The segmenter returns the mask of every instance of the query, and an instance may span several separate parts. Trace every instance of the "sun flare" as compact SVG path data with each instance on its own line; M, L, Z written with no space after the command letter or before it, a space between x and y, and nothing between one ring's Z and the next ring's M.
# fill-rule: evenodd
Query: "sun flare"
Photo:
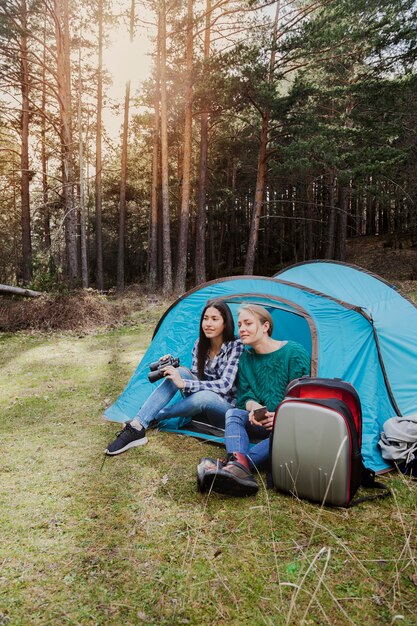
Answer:
M137 34L134 40L130 43L128 35L123 29L114 30L111 37L111 42L104 52L104 65L111 75L114 89L123 89L129 79L134 90L138 85L149 77L151 69L151 43L146 33L142 31Z

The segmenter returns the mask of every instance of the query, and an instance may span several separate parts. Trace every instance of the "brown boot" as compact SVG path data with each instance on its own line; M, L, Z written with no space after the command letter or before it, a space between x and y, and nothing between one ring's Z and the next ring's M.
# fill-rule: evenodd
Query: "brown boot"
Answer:
M223 467L219 467L214 475L213 489L217 492L234 496L247 496L256 494L258 490L258 486L254 476L251 472L249 466L249 462L246 456L240 453L232 453L227 455L227 462Z
M202 493L208 491L212 485L219 468L223 467L225 463L225 459L215 459L210 457L206 457L201 459L197 467L197 484L198 490Z

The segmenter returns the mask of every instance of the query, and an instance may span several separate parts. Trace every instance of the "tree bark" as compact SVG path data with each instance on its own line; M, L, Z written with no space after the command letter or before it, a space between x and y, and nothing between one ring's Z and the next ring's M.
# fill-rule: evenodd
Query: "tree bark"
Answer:
M22 235L23 277L24 283L30 283L32 276L32 256L31 233L30 205L29 188L30 175L29 170L29 67L28 61L27 6L26 0L21 0L20 6L21 16L21 32L20 41L21 63L21 94L22 98L21 121L21 213Z
M160 141L160 60L161 38L161 29L160 20L158 20L158 33L156 59L155 76L154 118L153 139L152 178L151 203L149 248L148 265L149 269L148 276L148 288L153 291L156 289L158 280L158 230L159 222L158 193L160 166L160 151L159 147Z
M327 192L326 197L329 205L326 212L328 214L327 240L326 245L325 258L329 259L333 259L335 254L336 219L335 194L334 183L335 185L335 178L333 172L330 172L328 176Z
M173 288L172 277L172 266L171 253L170 230L169 191L168 152L167 100L166 68L167 60L166 25L166 4L165 0L161 0L159 6L159 16L161 31L161 53L160 58L161 96L161 168L162 190L162 229L163 255L163 291L166 295L171 293Z
M96 231L95 235L96 251L96 288L101 292L104 287L103 264L102 222L102 107L103 89L102 84L103 78L102 74L103 54L103 0L98 0L98 57L97 80L97 105L96 128L96 163L95 186L95 227Z
M41 160L42 182L42 187L43 209L42 213L43 219L43 241L44 249L51 254L51 239L50 216L49 199L48 176L47 167L48 169L48 161L46 143L46 56L46 18L44 24L43 38L44 44L43 53L42 76L41 118Z
M308 174L307 181L307 209L306 214L307 218L306 227L306 259L312 259L314 256L313 229L313 219L315 214L314 181L312 174Z
M337 241L336 258L341 261L345 261L346 257L347 222L349 206L350 188L342 184L339 189L339 205L340 209L339 216L339 226L337 232Z
M267 149L269 137L269 123L270 117L268 109L262 112L262 119L258 157L257 176L255 194L249 237L244 273L248 275L253 274L258 240L259 226L263 203L263 199L265 187L267 159L268 158ZM280 2L278 1L276 7L273 31L272 44L272 49L269 66L268 81L270 84L273 79L276 54L276 44L278 32L278 25L280 9Z
M125 90L124 116L122 140L121 163L120 193L119 196L119 223L118 244L117 267L117 291L121 292L124 288L125 239L126 221L126 187L127 165L127 151L128 129L130 90L130 81L128 81Z
M6 285L0 283L0 293L10 294L19 296L28 297L38 297L42 295L42 293L37 291Z
M187 32L186 55L185 101L185 117L183 151L182 184L182 190L180 214L178 243L177 270L175 284L175 293L185 293L188 253L188 234L190 207L191 177L192 137L192 108L193 104L192 83L193 43L193 0L188 0L187 5Z
M120 293L124 288L125 239L126 223L126 188L127 166L128 138L129 109L130 99L130 79L126 84L124 110L123 133L122 143L121 166L120 192L119 203L119 231L118 246L117 269L117 289ZM132 44L134 32L135 10L135 0L132 0L131 4L130 21L130 41Z
M249 239L244 272L247 276L253 274L258 239L260 219L262 210L266 176L267 150L269 127L269 114L264 111L262 122L258 158L256 188L250 230Z
M200 118L200 150L198 199L196 225L195 252L195 281L197 285L206 282L206 201L207 179L208 147L208 120L209 114L207 109L202 111ZM206 0L205 30L204 41L204 74L207 75L207 66L210 54L211 26L211 0Z
M82 92L81 69L81 44L80 42L79 53L79 70L78 93L78 133L79 155L79 193L80 215L80 239L81 261L81 270L82 284L83 288L88 288L88 267L87 252L86 229L86 216L85 201L84 178L84 150L82 134L82 103L81 96Z
M76 216L74 206L73 190L74 186L74 175L72 157L72 119L71 94L70 46L68 0L54 0L54 8L56 17L55 24L55 29L57 45L57 70L61 125L61 139L62 159L65 233L66 245L67 277L71 283L75 283L77 275Z

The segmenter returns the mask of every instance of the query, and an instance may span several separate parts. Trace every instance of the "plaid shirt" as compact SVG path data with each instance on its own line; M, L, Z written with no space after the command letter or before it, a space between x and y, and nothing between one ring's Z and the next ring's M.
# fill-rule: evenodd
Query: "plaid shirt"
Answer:
M215 392L227 402L235 406L237 390L236 382L239 359L243 350L243 346L239 338L238 339L222 344L220 351L212 361L207 357L205 362L204 371L204 380L184 380L184 391L187 393L194 393L199 391L208 390ZM198 338L192 350L192 364L191 371L197 377L197 356Z

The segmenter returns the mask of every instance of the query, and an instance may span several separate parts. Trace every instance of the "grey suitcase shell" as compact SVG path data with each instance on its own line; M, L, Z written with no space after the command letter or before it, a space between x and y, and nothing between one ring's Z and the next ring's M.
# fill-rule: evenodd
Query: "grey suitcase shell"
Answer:
M360 479L357 475L361 471L352 466L357 462L361 464L360 451L352 440L351 429L347 422L346 414L349 410L340 399L329 403L334 406L325 406L325 401L289 398L281 403L277 411L271 445L271 467L274 486L285 492L320 503L341 506L347 506L360 484Z

